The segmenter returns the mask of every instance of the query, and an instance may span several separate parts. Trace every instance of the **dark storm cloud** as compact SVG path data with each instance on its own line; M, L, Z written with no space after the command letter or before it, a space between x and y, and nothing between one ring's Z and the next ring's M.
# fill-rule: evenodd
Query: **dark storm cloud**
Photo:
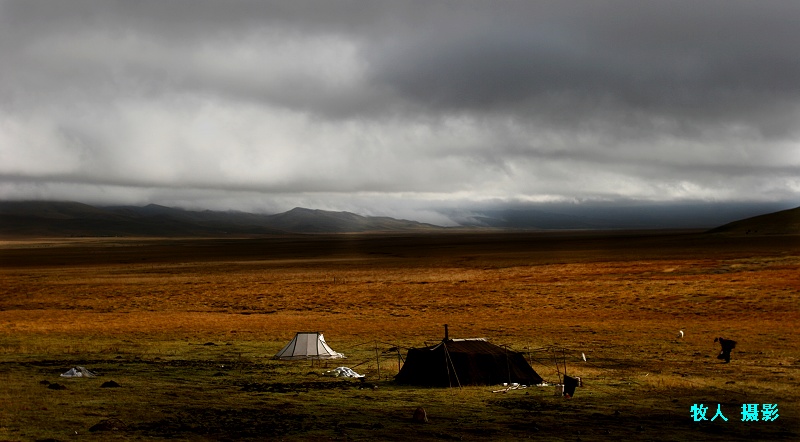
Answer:
M800 92L800 58L789 55L800 36L796 20L800 15L800 4L793 2L607 2L532 2L501 7L492 3L466 21L444 14L424 29L376 50L376 80L392 86L401 95L432 106L448 109L529 113L552 122L567 121L574 124L588 114L636 112L713 124L740 120L757 126L767 134L781 135L793 129L796 115Z
M800 36L800 3L787 1L500 1L120 1L0 1L0 191L7 197L92 195L98 198L181 203L253 208L321 202L333 209L397 212L470 201L675 200L792 200L800 194L800 59L795 52Z

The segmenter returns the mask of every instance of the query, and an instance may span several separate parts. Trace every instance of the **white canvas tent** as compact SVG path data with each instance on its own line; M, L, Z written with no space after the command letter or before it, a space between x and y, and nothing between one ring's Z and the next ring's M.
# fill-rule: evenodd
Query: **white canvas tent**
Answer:
M344 354L336 352L327 345L321 332L298 332L292 341L289 343L274 356L273 359L288 360L315 360L345 358Z

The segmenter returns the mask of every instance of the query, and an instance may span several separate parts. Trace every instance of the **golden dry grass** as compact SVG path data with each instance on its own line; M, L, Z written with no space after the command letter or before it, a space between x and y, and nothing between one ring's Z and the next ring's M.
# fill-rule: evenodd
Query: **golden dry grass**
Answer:
M87 239L54 241L3 241L0 295L0 358L6 364L93 355L99 361L121 354L150 358L189 358L186 343L226 342L253 365L274 353L299 330L323 330L330 345L364 363L360 368L375 378L374 346L418 346L441 338L443 324L450 324L452 337L480 337L521 350L556 345L565 348L570 372L585 379L583 411L570 404L570 420L579 423L588 414L617 409L653 410L648 426L681 424L683 432L673 439L658 431L647 433L651 439L679 440L699 427L710 438L790 438L797 435L800 355L796 329L800 322L800 245L797 238L741 238L679 233L613 234L544 234L405 236L360 236L186 240ZM738 422L725 427L701 427L688 418L692 400L722 403L731 410L747 401L778 402L783 420L756 425ZM519 414L535 405L474 398L484 390L424 395L435 411L478 404L481 417L495 404ZM4 415L16 417L55 406L26 386L0 378L13 388L5 391ZM731 365L716 360L716 335L738 340ZM558 380L549 353L533 352L533 366L548 380ZM562 414L564 403L539 395L537 401ZM381 363L384 381L399 367L390 357ZM0 436L14 439L13 425L8 417L0 423ZM419 402L420 392L394 391L400 403L406 395ZM509 434L512 440L533 431L523 426ZM540 411L539 427L547 428L552 417ZM325 435L311 430L295 434L297 438ZM460 437L482 437L478 430ZM674 337L680 328L686 332L684 339ZM621 425L603 431L625 432ZM502 433L483 434L499 440ZM590 361L579 361L581 351Z

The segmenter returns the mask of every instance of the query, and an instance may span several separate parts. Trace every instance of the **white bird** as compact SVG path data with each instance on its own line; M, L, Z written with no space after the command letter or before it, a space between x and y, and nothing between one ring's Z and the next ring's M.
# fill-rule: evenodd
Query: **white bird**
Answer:
M584 353L582 353L582 358L585 363L587 360L587 359Z
M681 329L678 333L677 338L683 338L684 336L684 331L682 330Z

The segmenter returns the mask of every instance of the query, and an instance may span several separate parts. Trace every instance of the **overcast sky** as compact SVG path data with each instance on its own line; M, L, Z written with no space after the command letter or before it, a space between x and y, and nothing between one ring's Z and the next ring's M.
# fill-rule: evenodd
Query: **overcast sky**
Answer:
M574 202L776 202L800 205L800 1L646 1L396 1L222 1L0 0L0 195L5 199L66 199L90 203L159 204L189 208L278 212L301 206L448 223L437 208L474 207L487 203Z

